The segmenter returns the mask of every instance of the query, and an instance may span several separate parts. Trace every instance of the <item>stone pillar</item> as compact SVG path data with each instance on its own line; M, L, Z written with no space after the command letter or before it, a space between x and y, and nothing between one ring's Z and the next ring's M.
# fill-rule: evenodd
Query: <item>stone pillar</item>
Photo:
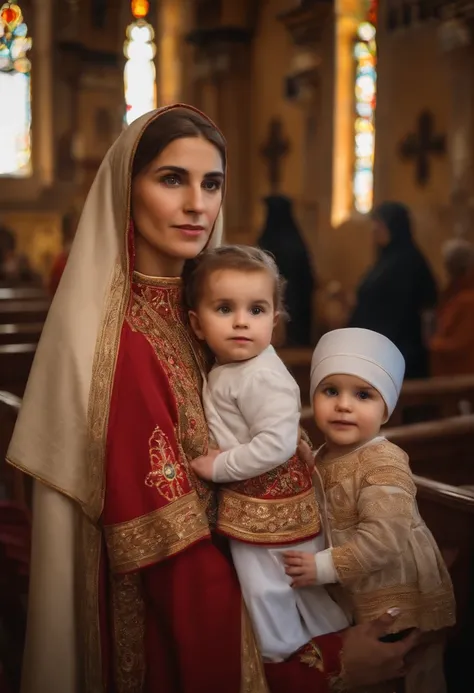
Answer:
M34 0L33 4L34 16L34 23L29 21L30 31L34 42L33 46L34 52L32 71L33 97L33 146L35 153L33 163L38 172L39 181L42 187L48 187L52 185L54 176L53 116L53 79L52 56L53 45L52 24L53 19L52 15L53 5L52 0Z
M452 109L451 116L451 126L449 136L449 150L452 182L451 193L451 205L454 223L454 234L458 236L474 235L474 163L473 159L474 135L473 131L474 125L474 82L472 68L474 61L474 49L472 31L463 19L450 19L442 23L439 31L440 45L446 56L447 65L450 75Z
M320 110L321 106L321 85L322 79L321 70L326 46L324 45L325 31L333 15L333 4L327 0L316 0L312 2L301 2L299 6L280 14L278 18L284 24L293 44L293 57L289 67L284 86L287 98L304 112L304 125L305 129L304 146L301 156L304 168L302 198L297 212L303 228L311 235L316 231L318 213L320 152L318 150Z
M251 32L245 28L240 26L220 26L206 29L198 29L188 34L188 41L195 47L194 72L194 103L209 115L221 129L227 140L230 163L225 208L226 239L237 241L242 233L247 234L250 221L250 189L251 177L249 168L250 154L250 119L251 57L250 52Z
M182 99L182 73L181 69L184 31L183 30L185 19L185 8L181 0L160 0L158 8L157 31L156 41L158 46L157 57L157 85L158 107L178 102Z

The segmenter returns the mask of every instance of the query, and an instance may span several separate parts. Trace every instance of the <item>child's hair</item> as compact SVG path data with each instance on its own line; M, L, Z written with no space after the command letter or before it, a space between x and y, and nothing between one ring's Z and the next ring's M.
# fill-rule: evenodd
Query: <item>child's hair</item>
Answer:
M193 261L187 269L185 279L185 298L188 309L195 310L201 300L206 280L213 272L226 269L247 272L265 271L272 277L274 284L273 298L275 310L279 312L282 317L286 316L284 305L284 293L286 282L280 274L274 259L270 254L259 248L245 245L225 245L212 249L206 250Z

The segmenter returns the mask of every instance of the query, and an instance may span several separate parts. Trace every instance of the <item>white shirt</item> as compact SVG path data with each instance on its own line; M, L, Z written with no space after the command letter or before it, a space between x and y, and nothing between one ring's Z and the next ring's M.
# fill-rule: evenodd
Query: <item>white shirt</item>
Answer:
M295 453L298 442L301 405L299 387L273 348L271 345L259 355L247 361L214 366L203 389L204 408L210 431L222 453L215 458L213 469L213 482L224 483L239 481L258 476L275 468L289 460Z

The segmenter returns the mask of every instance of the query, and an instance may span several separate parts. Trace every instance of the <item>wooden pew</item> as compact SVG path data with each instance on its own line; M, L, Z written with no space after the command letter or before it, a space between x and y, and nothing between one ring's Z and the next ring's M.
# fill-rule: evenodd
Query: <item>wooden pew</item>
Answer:
M474 484L474 415L467 415L434 421L393 428L389 427L383 430L383 434L394 443L406 451L410 459L412 473L454 486L460 486Z
M435 538L448 565L453 583L457 602L457 624L449 634L446 656L446 673L449 693L462 693L474 690L474 674L471 666L472 648L472 641L474 629L474 493L419 476L415 476L417 487L417 500L421 515ZM474 467L471 474L474 478Z
M474 374L466 375L404 381L398 404L390 420L390 426L396 426L417 420L432 420L452 417L462 414L474 413Z
M34 357L36 350L37 343L27 343L23 344L6 344L0 345L0 388L16 395L22 396L24 391Z
M8 684L8 691L19 691L20 687L21 666L26 628L26 608L28 589L31 524L30 512L31 502L31 483L26 476L5 462L5 456L15 423L21 400L10 393L0 391L0 555L0 620L4 637L0 651L0 663L3 667Z
M43 288L37 287L23 287L5 288L0 288L0 323L4 324L33 323L44 323L50 304L50 300Z
M5 460L8 448L21 404L21 399L17 396L9 392L0 391L0 495L7 499L25 507L28 505L28 500L25 482L26 478L24 474L7 464Z
M0 324L0 345L7 344L11 344L32 343L37 344L41 335L43 327L43 322L24 323L12 323Z

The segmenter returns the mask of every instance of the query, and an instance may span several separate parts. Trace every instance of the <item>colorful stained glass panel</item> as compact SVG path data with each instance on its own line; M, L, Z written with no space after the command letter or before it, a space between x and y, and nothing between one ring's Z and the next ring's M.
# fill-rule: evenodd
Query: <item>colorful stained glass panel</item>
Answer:
M22 177L31 175L31 64L27 54L32 45L32 40L28 36L28 28L24 22L20 6L13 2L6 2L0 8L0 169L0 175Z

